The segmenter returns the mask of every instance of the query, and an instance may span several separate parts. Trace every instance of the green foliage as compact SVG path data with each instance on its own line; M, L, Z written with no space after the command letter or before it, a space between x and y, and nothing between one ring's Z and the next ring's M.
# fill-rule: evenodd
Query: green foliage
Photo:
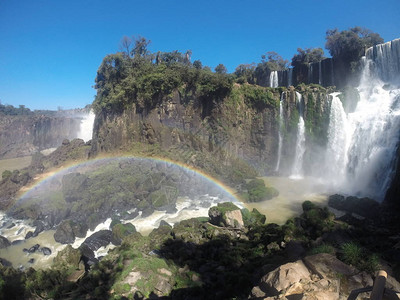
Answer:
M247 194L244 194L243 197L247 202L258 202L271 199L279 195L279 193L275 188L271 187L266 187L264 181L261 179L253 179L246 184Z
M235 70L234 74L235 74L237 78L236 81L237 82L240 84L248 83L251 84L255 84L255 79L254 75L255 69L255 65L253 64L240 64Z
M302 48L298 48L297 51L298 53L293 56L291 64L294 68L303 64L307 64L319 62L323 59L324 59L324 53L322 48L307 48L303 50Z
M357 244L353 242L349 242L341 245L341 258L345 263L350 264L362 271L366 271L370 273L373 273L379 269L380 265L380 259L378 255L373 253L368 253L368 251Z
M253 208L254 209L250 212L247 208L245 208L241 210L243 220L246 227L252 227L264 225L266 220L266 216L260 213L257 209Z
M308 211L312 209L315 209L316 207L316 205L310 201L306 200L308 201L304 201L302 204L302 208L304 212Z
M352 242L348 242L350 243L346 243L341 246L342 254L342 258L345 263L357 266L359 263L363 253L362 248L358 245Z
M322 244L320 245L315 247L311 249L310 254L312 255L322 253L326 253L334 255L335 253L335 248L332 246L328 244Z
M5 170L4 172L3 170L2 176L2 180L6 180L11 177L12 173L10 170Z
M347 63L357 62L364 53L365 49L367 48L383 42L384 41L379 34L375 33L368 29L359 27L355 27L340 32L336 29L331 29L326 32L326 42L325 46L329 51L332 57L339 59Z
M215 72L219 74L226 74L227 72L227 68L222 64L218 64L215 68Z
M264 109L262 108L268 107L279 108L279 95L274 94L272 89L259 86L255 85L244 84L240 86L239 91L240 95L242 95L247 105L255 107L259 109Z

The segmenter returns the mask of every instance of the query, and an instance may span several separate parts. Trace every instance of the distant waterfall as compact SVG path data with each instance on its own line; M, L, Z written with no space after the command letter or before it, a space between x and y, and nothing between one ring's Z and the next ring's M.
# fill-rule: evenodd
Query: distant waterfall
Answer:
M275 170L277 172L279 171L281 158L282 146L282 133L284 124L283 115L283 109L284 93L282 93L281 96L279 114L279 136L278 153L277 164Z
M84 140L86 142L92 139L93 127L95 116L94 112L92 111L89 112L89 113L83 116L80 125L80 129L77 137Z
M319 70L318 77L318 81L319 85L322 85L322 75L323 77L322 72L322 61L319 61L318 64L318 72Z
M288 72L288 86L292 86L293 84L293 68L290 68Z
M272 71L270 74L270 87L274 88L278 87L278 72L276 71Z
M302 104L302 97L300 93L296 92L296 96L298 101L299 111L299 120L297 128L297 137L295 153L295 157L292 170L292 174L291 177L296 178L301 178L303 175L303 159L305 151L305 125L303 117Z
M363 71L358 89L360 96L355 111L346 115L336 93L332 94L327 155L326 173L329 181L342 181L342 192L360 196L367 196L378 200L382 200L389 185L394 171L393 162L396 156L396 150L399 143L400 127L400 92L398 79L400 75L400 39L376 46L367 50L366 55L363 59ZM397 86L387 84L394 82Z

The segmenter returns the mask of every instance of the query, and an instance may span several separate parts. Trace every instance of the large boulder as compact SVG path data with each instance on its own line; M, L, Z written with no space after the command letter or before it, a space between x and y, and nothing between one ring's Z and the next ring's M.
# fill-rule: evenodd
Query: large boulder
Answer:
M77 223L71 220L64 220L57 228L57 229L54 235L54 239L58 242L64 244L69 244L74 242L76 236L77 237L83 237L85 236L88 229L87 225L83 224Z
M235 228L243 228L244 224L242 214L240 209L231 202L223 202L225 203L220 203L215 207L210 208L208 213L210 218L210 223L217 226Z
M374 218L378 217L380 209L380 204L377 202L369 198L359 198L352 196L346 198L341 195L336 194L330 196L328 201L328 205L336 209L347 212L351 214L356 214L366 218Z
M10 241L6 238L0 235L0 249L6 248L7 247L11 245Z
M85 239L86 240L82 243L81 247L86 246L91 250L96 252L99 248L104 247L110 244L112 240L112 231L108 230L99 230L101 231L96 232L89 237Z
M279 267L262 277L260 284L260 289L268 295L278 295L280 292L301 281L309 280L311 279L309 270L307 268L301 260L295 262L286 264Z

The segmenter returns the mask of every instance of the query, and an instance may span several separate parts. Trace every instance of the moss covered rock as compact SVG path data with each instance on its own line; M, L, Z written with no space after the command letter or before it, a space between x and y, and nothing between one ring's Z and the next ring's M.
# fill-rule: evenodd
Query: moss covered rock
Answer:
M240 210L237 206L230 202L223 202L225 203L220 203L215 207L210 208L209 212L210 222L211 224L224 227L241 228L245 225L244 224L242 214Z

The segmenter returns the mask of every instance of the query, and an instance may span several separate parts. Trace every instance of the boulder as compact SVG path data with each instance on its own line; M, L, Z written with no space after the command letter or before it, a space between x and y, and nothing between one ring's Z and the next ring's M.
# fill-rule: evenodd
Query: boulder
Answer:
M358 273L357 269L344 263L338 259L333 255L324 253L317 254L305 257L303 260L306 266L314 273L318 275L321 279L325 279L336 278L338 274L342 274L345 276L352 276Z
M54 235L55 240L60 243L65 244L73 243L75 239L75 237L85 237L88 228L86 224L77 223L71 220L64 220L57 228L57 229Z
M280 266L274 270L263 276L259 285L261 290L268 295L278 295L280 292L301 281L310 280L310 272L301 260Z
M112 243L115 245L119 245L121 244L124 237L127 236L132 233L136 232L136 230L135 226L130 223L123 224L119 223L120 224L115 224L112 228Z
M40 247L40 245L39 244L35 244L35 245L31 247L28 249L28 253L35 253Z
M101 230L97 232L96 232L89 237L85 239L85 240L81 246L86 245L90 250L95 251L99 249L100 247L104 247L111 243L112 237L112 231L108 230Z
M7 247L11 245L10 241L6 238L0 235L0 249L6 248Z
M4 267L11 267L12 265L12 263L7 260L3 258L0 258L0 265L2 265Z
M54 259L54 264L58 267L68 268L68 269L72 268L74 269L78 267L81 259L81 251L78 249L74 249L71 245L67 245L63 250L58 252L56 257Z
M225 203L220 203L215 207L210 208L208 213L210 218L210 223L214 225L225 227L238 228L243 228L244 224L241 211L237 206L230 202L223 202Z
M46 256L49 255L53 254L52 253L51 249L47 247L42 247L38 250L41 252Z

